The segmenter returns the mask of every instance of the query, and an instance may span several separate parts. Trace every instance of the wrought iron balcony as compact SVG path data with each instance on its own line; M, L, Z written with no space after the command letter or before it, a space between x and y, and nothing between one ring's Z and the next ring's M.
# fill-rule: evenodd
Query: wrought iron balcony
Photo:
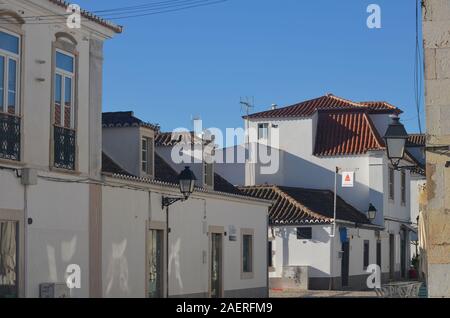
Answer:
M10 114L0 113L0 159L5 159L9 160L20 161L21 139L21 118Z
M69 170L75 170L76 148L76 133L74 130L61 127L57 126L54 126L54 167Z

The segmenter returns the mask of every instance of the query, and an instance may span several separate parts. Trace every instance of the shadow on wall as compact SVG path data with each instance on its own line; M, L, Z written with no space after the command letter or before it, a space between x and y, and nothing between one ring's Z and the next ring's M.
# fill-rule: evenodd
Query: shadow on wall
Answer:
M256 165L255 184L269 184L282 185L288 187L295 187L313 189L334 191L335 173L335 165L332 164L332 160L341 159L336 157L325 158L315 157L315 160L320 161L329 166L329 169L285 151L280 151L280 171L276 174L261 174L260 164ZM366 211L370 203L375 205L380 215L383 211L383 193L378 191L370 190L369 186L358 181L362 176L363 172L369 174L369 170L365 172L356 169L360 169L350 160L346 161L343 156L341 160L341 168L351 171L355 171L355 183L353 188L342 188L342 174L339 174L337 182L338 186L337 195L351 205L362 212ZM347 159L360 159L356 156L348 156ZM364 158L361 157L362 162L358 166L364 166Z

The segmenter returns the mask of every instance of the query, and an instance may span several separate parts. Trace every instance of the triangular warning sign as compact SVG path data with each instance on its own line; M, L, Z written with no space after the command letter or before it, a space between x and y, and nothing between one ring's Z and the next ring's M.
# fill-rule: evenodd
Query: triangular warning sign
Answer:
M349 174L348 173L345 179L345 182L351 182L351 178Z

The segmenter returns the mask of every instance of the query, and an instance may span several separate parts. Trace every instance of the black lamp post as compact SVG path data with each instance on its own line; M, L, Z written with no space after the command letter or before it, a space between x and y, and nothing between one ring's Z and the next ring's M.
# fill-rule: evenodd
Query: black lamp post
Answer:
M180 174L178 177L180 191L183 197L167 197L163 196L162 201L162 208L168 207L178 201L183 201L187 200L194 191L196 178L194 174L187 165L184 170Z
M400 118L397 116L392 118L392 121L388 128L384 137L385 142L387 150L387 155L395 169L398 169L401 160L404 158L406 142L408 139L408 134L403 126L400 122Z
M184 197L162 197L162 209L166 208L166 244L165 242L166 250L166 297L169 298L169 235L170 231L169 222L169 207L176 202L181 201L186 201L194 191L196 178L194 174L187 165L184 170L180 174L178 177L179 187L181 193Z
M406 143L409 137L404 126L400 122L400 118L397 116L392 117L392 121L387 130L384 138L386 145L388 158L391 162L395 170L406 169L413 169L417 166L399 166L401 160L404 158L405 152ZM424 146L425 151L436 153L442 155L447 155L450 151L450 145L437 145L433 146ZM450 167L450 161L447 161L445 167L448 168Z
M368 218L370 221L374 221L376 218L377 210L373 204L371 203L370 202L369 208L367 214L368 212Z

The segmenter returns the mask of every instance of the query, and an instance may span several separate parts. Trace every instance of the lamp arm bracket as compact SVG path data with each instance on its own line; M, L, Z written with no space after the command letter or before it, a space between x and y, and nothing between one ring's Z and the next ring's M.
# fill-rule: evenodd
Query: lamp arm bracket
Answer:
M168 207L175 203L179 201L184 201L185 199L186 198L178 197L167 197L163 196L162 199L162 208Z

